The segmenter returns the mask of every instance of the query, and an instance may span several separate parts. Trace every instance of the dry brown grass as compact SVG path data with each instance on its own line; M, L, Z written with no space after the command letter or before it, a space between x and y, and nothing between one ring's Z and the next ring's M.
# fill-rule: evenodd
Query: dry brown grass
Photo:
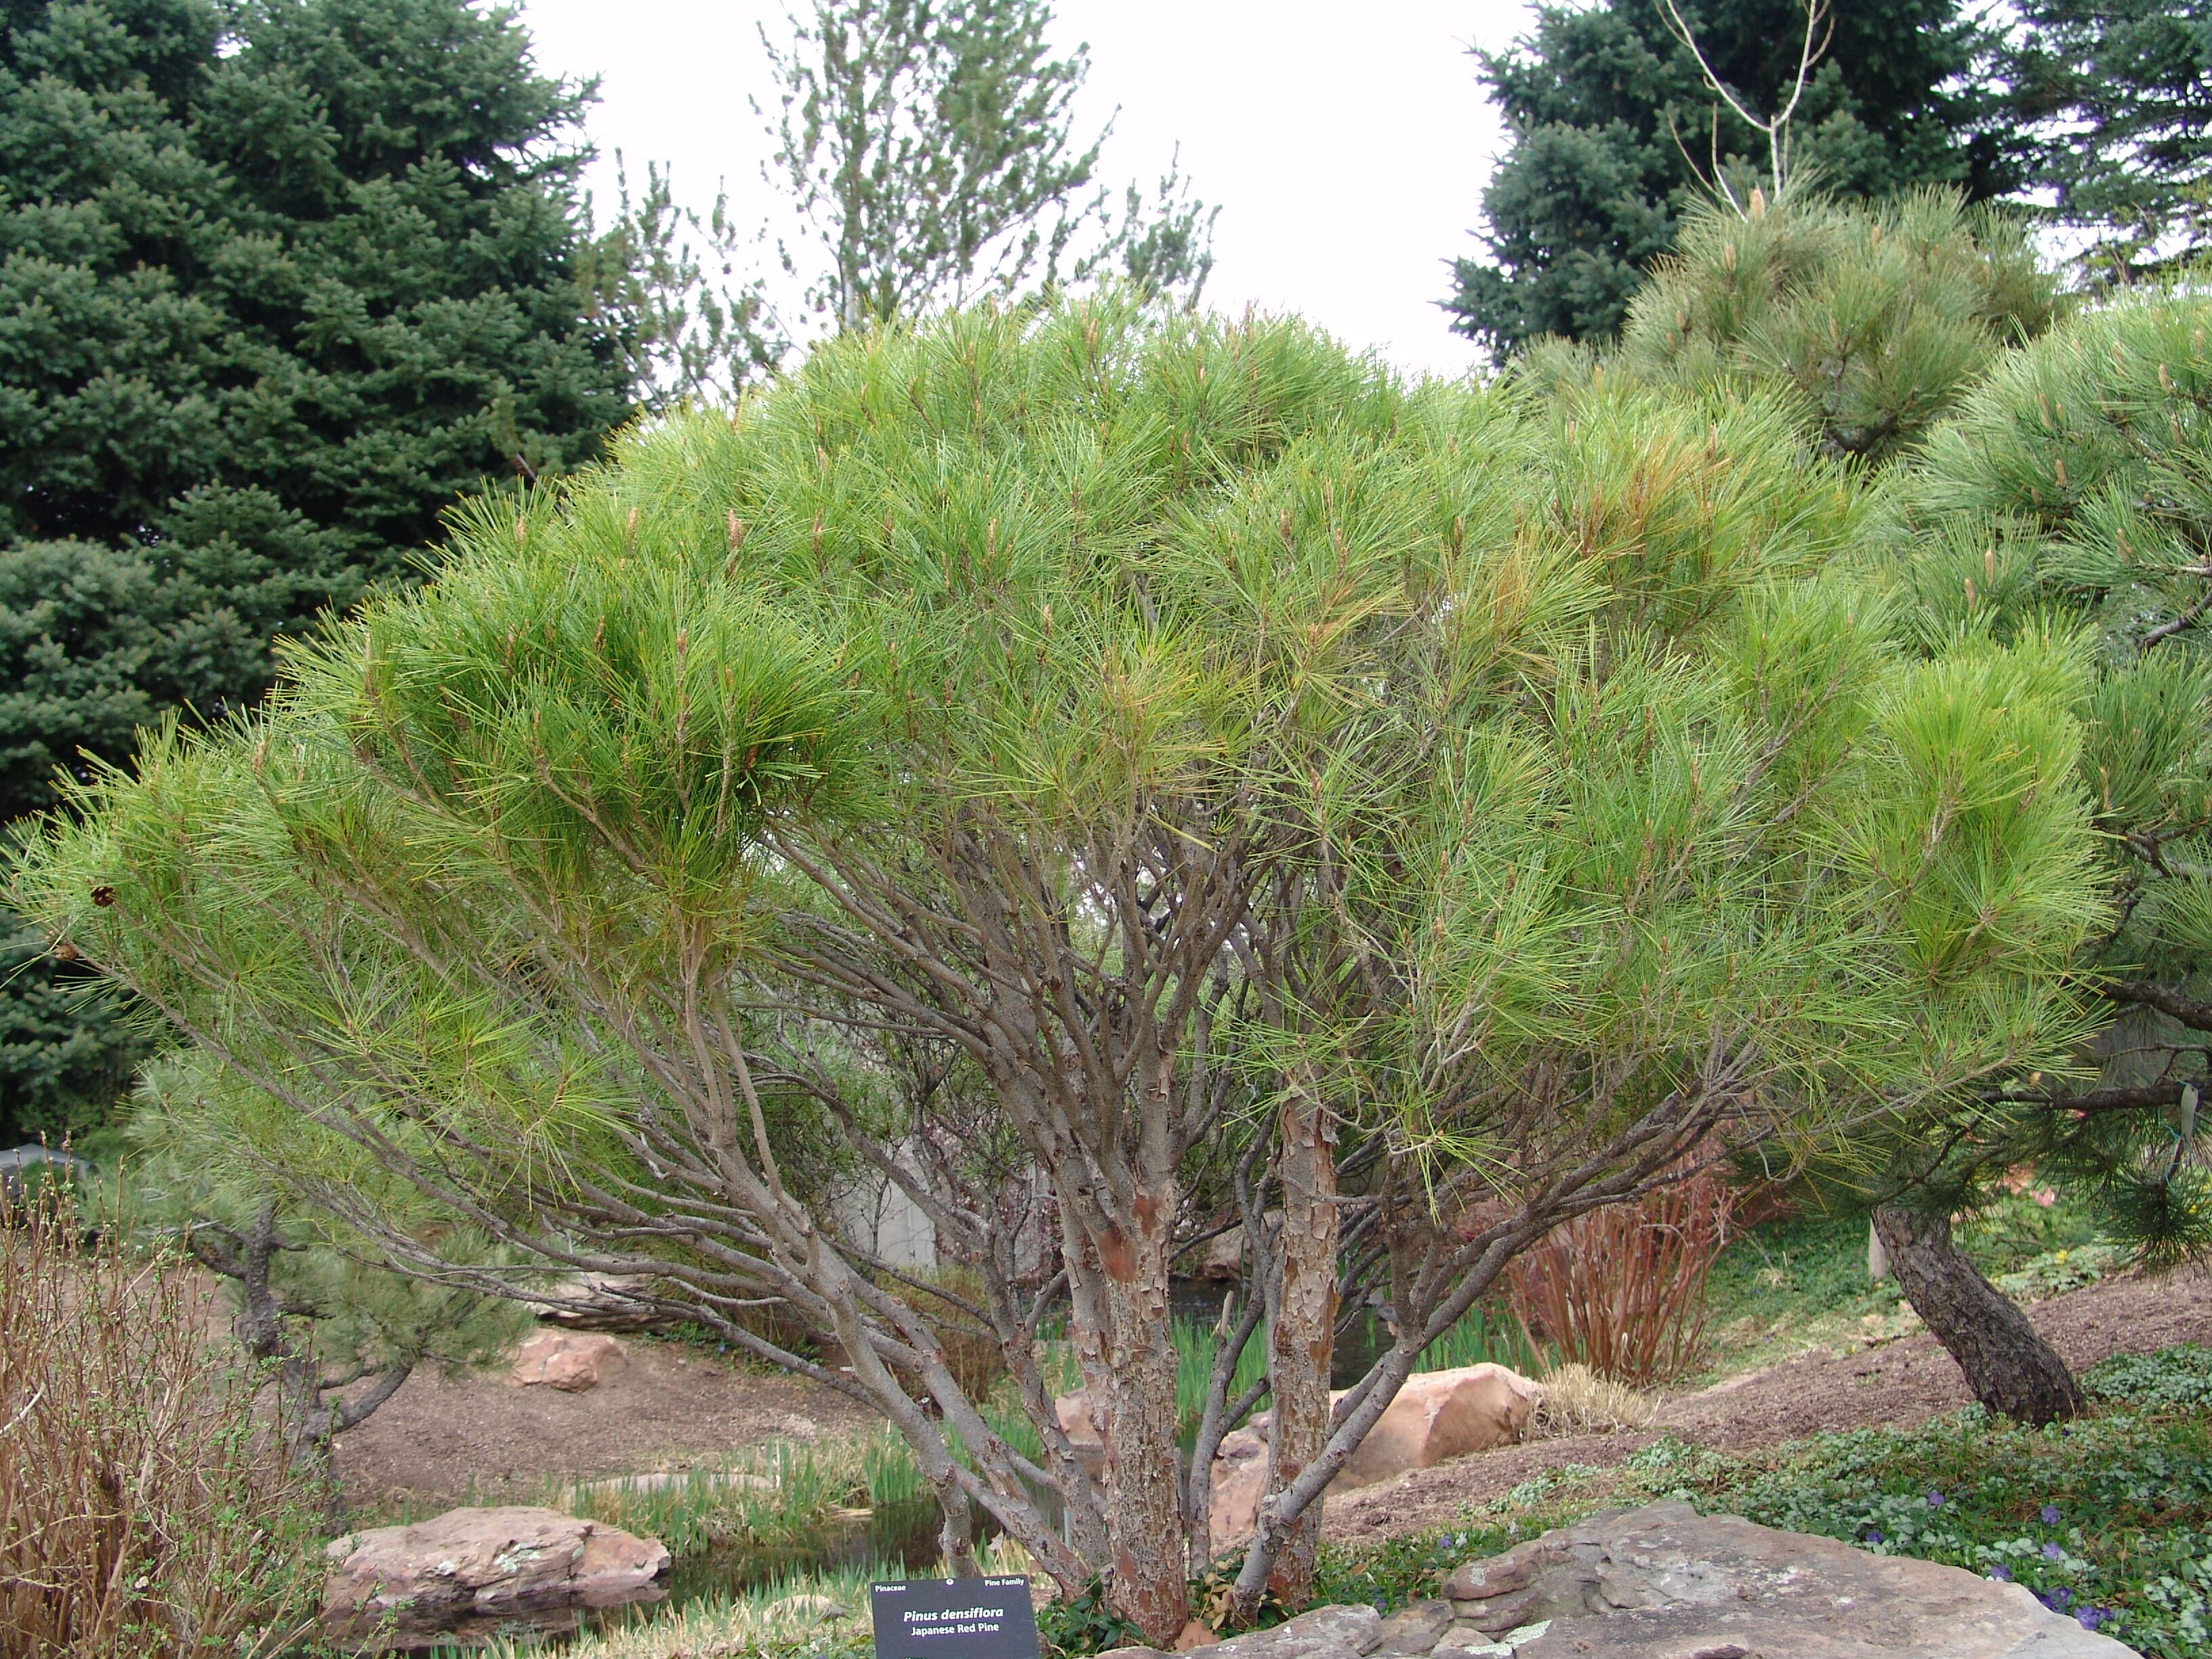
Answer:
M1531 1420L1529 1438L1548 1438L1647 1428L1656 1419L1658 1401L1626 1385L1600 1376L1583 1364L1568 1363L1548 1372L1539 1382L1542 1390Z
M254 1656L287 1647L311 1619L320 1576L302 1492L278 1472L258 1443L251 1390L211 1336L210 1290L176 1255L143 1255L106 1242L86 1245L70 1211L0 1213L0 1653L70 1659L143 1659L143 1656Z

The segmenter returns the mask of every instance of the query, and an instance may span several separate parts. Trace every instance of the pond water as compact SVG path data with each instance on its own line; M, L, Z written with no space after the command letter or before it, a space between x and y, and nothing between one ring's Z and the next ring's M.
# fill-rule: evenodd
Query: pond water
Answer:
M865 1519L829 1523L802 1539L773 1544L729 1546L680 1558L665 1580L665 1598L647 1606L607 1610L594 1620L602 1627L660 1614L696 1602L718 1602L813 1574L879 1568L884 1577L931 1572L939 1561L939 1517L933 1501L925 1498L879 1505ZM1346 1388L1362 1376L1391 1340L1388 1325L1371 1310L1363 1310L1336 1343L1331 1386ZM1171 1283L1170 1310L1177 1317L1209 1328L1219 1318L1224 1295L1241 1294L1241 1286L1224 1281L1178 1279ZM985 1542L998 1529L979 1522L977 1542ZM1057 1509L1052 1494L1040 1494L1048 1512Z

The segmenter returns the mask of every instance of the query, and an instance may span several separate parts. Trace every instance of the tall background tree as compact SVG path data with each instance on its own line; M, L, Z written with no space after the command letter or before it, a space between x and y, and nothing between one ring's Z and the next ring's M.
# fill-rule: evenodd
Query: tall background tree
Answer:
M1194 301L1211 267L1210 232L1217 211L1194 199L1173 166L1152 198L1133 184L1119 202L1095 179L1106 132L1079 138L1071 106L1089 71L1086 48L1056 56L1047 42L1054 12L1048 0L817 0L781 45L762 32L779 97L769 134L776 147L767 175L789 192L817 251L784 247L786 265L807 282L806 302L842 331L939 305L1109 275Z
M2212 4L2201 0L2024 0L2017 7L2023 29L2007 68L2024 117L2040 125L2035 176L2055 191L2057 217L2099 233L2087 252L2090 265L2110 275L2132 275L2179 263L2212 246Z
M1540 333L1595 339L1615 333L1645 270L1674 246L1681 214L1717 170L1765 165L1767 140L1726 108L1655 0L1608 0L1587 9L1540 5L1534 29L1505 52L1477 52L1480 78L1509 125L1509 144L1483 193L1485 257L1455 259L1455 291L1444 303L1455 329L1504 352ZM1822 26L1833 27L1791 123L1796 166L1838 195L1879 198L1917 184L1951 184L1975 201L2008 191L2020 179L2017 145L2000 94L1975 78L1997 43L1953 0L1873 0L1836 8ZM1680 10L1717 75L1749 110L1769 115L1785 106L1797 71L1807 10L1791 0L1713 0Z
M586 89L538 74L514 14L448 0L9 0L0 39L0 819L47 805L55 768L127 755L136 730L173 708L211 718L252 702L270 678L270 643L354 601L370 581L406 575L450 504L488 479L561 471L590 458L633 410L641 333L634 302L602 279L575 189ZM0 944L0 1139L83 1126L125 1084L135 1048L106 1002L19 931Z

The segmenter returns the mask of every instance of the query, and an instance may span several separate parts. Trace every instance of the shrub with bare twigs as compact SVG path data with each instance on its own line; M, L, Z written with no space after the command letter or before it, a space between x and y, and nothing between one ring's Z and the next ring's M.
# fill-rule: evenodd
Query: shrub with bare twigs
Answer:
M0 1216L0 1652L95 1659L267 1654L290 1645L312 1621L318 1578L304 1505L256 1433L251 1381L226 1364L210 1289L175 1252L142 1255L109 1237L87 1243L66 1205L53 1202Z

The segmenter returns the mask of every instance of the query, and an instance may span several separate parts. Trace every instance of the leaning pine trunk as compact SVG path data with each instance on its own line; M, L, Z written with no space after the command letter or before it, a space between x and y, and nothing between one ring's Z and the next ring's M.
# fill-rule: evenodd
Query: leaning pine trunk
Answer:
M1171 1193L1155 1202L1139 1201L1136 1234L1115 1230L1098 1243L1109 1341L1091 1376L1105 1407L1099 1425L1105 1449L1108 1520L1115 1607L1156 1646L1170 1648L1188 1619L1176 1382L1178 1359L1170 1335L1169 1291L1170 1231L1177 1206Z
M1337 1301L1336 1264L1339 1227L1335 1173L1325 1110L1311 1091L1288 1091L1281 1112L1279 1158L1283 1214L1279 1248L1279 1291L1267 1350L1273 1415L1267 1497L1271 1499L1284 1490L1323 1451L1329 1436L1332 1402L1329 1385ZM1294 1525L1270 1569L1267 1593L1283 1605L1297 1608L1310 1599L1322 1505L1316 1500Z
M1885 1206L1873 1212L1876 1233L1908 1300L1937 1340L1959 1364L1976 1398L1990 1409L2035 1426L2076 1415L2083 1407L2082 1395L2063 1360L2038 1334L2024 1313L1985 1279L1954 1243L1948 1214L1924 1212L1901 1206Z

